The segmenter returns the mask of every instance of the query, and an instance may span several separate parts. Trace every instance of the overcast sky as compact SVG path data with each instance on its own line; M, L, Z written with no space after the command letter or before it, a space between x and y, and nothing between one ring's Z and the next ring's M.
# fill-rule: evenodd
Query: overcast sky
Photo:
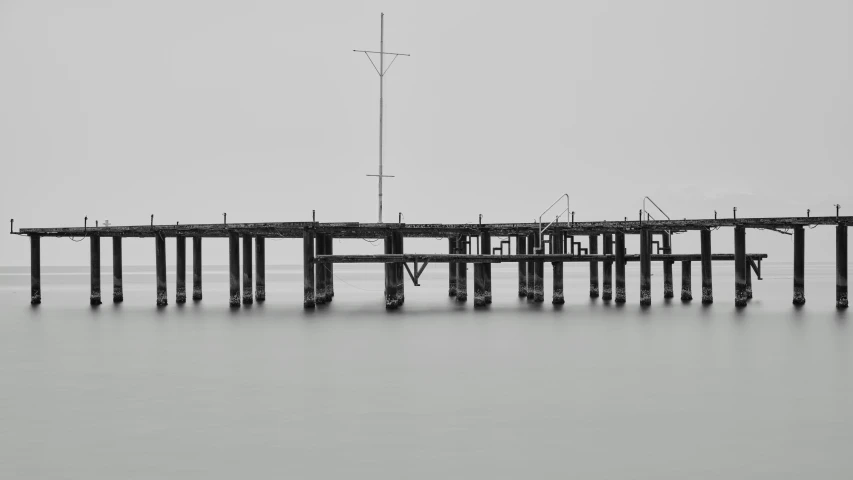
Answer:
M0 1L0 215L21 227L83 225L83 216L117 224L147 224L153 212L156 223L217 223L226 211L230 222L305 221L316 208L319 221L376 221L376 179L364 176L377 171L378 77L366 58L352 49L379 49L379 13L385 11L386 49L413 54L394 63L386 78L386 173L397 176L385 182L385 221L394 221L401 210L407 222L476 222L480 212L487 222L530 221L561 194L570 193L577 221L636 217L644 195L649 195L674 218L729 216L734 205L741 216L832 215L840 202L842 214L853 215L853 100L850 1L726 1L394 2L166 1ZM42 264L86 265L89 245L48 238L42 242ZM790 236L750 232L747 250L768 252L778 260L790 261ZM806 231L808 260L831 260L835 254L831 227ZM27 239L5 235L0 236L0 265L29 265ZM154 265L153 239L126 240L125 263ZM268 245L270 263L297 263L301 257L299 242ZM676 238L676 251L698 251L698 232ZM730 230L715 232L714 251L733 251ZM211 264L227 264L224 240L204 257ZM363 252L370 244L347 242L337 251ZM110 244L103 244L104 263L109 263Z

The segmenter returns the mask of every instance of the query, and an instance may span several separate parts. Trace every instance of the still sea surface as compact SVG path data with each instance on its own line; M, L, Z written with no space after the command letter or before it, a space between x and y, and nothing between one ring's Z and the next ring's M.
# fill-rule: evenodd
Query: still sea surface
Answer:
M550 266L546 264L547 303L536 305L518 297L515 265L493 266L494 304L478 310L447 297L447 265L428 265L418 288L407 282L405 307L391 313L384 310L381 266L337 265L333 304L303 311L301 266L267 266L267 302L230 310L226 267L204 267L204 301L175 306L173 271L169 278L170 306L156 309L154 268L125 267L125 303L113 305L110 267L103 267L103 306L88 306L89 268L42 268L43 305L29 306L29 268L0 268L0 478L7 479L417 479L733 479L853 479L853 328L851 314L834 309L834 264L807 264L805 307L792 306L792 265L764 262L762 281L754 280L754 297L746 309L735 309L732 263L714 264L715 304L701 306L699 266L694 266L694 302L679 301L680 265L675 265L676 299L664 301L659 263L653 267L653 306L640 308L638 264L628 265L628 303L622 306L588 298L588 266L566 264L566 306L550 305Z

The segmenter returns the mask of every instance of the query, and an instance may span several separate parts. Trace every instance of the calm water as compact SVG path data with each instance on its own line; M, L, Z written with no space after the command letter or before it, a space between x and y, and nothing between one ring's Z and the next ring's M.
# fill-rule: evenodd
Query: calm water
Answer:
M715 264L715 305L663 301L660 268L655 266L653 307L640 309L637 264L628 265L629 304L619 307L588 299L585 266L567 265L567 304L561 309L517 299L515 266L494 266L494 304L486 311L458 305L446 296L446 265L428 265L420 287L407 286L406 307L390 314L383 309L381 270L363 266L337 267L335 303L310 313L301 310L301 267L269 267L266 304L229 310L225 269L206 268L204 302L174 306L174 277L170 278L170 307L156 309L153 269L125 269L125 303L111 304L111 276L103 276L104 306L89 308L87 268L43 269L43 305L29 307L29 269L0 269L0 478L90 479L379 478L580 478L584 479L811 478L853 478L853 328L849 314L835 312L833 265L808 264L805 308L791 306L791 266L766 264L763 281L754 281L755 298L745 310L735 310L731 264ZM694 292L699 290L698 266L694 268Z

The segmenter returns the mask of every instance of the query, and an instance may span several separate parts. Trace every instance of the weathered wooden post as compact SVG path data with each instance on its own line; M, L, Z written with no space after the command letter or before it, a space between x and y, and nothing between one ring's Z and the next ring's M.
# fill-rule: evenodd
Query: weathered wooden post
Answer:
M122 238L118 236L112 237L113 259L113 303L119 303L123 302L122 253Z
M334 264L332 263L325 264L326 270L325 278L326 288L326 298L327 302L331 302L334 295ZM331 233L325 235L326 244L325 249L326 255L333 255L333 237Z
M261 302L265 301L265 237L257 236L255 240L255 296L257 301Z
M30 235L31 251L31 305L37 305L41 303L40 265L40 236L36 235Z
M492 269L492 263L484 263L484 288L485 304L492 304L492 283L491 279ZM491 255L491 237L489 231L481 231L481 254L486 255Z
M793 304L798 305L803 305L806 301L804 294L804 230L803 226L794 226L794 273L793 288L794 292L793 297Z
M603 273L602 296L602 300L606 300L608 301L612 299L612 272L613 260L603 260ZM602 235L603 249L603 253L606 255L612 255L613 251L612 234L607 233Z
M534 302L539 303L544 301L544 262L540 260L535 261L534 276ZM537 234L535 237L536 255L544 255L544 250L541 236Z
M315 285L313 260L314 256L314 241L312 231L306 228L303 233L303 275L304 279L303 286L303 304L304 308L315 308Z
M101 297L100 258L100 235L94 234L89 236L90 240L90 280L91 286L90 301L90 305L98 305L102 304Z
M590 278L590 298L599 298L599 275L598 260L593 260L589 262ZM589 235L589 243L588 252L590 255L594 255L598 254L598 235Z
M253 304L253 281L252 277L253 275L252 256L253 258L252 237L250 234L243 234L243 247L242 251L243 255L243 271L242 284L243 288L242 299L243 304Z
M449 282L448 295L452 297L457 295L457 270L458 268L455 262L449 262L448 266L449 274ZM457 241L453 236L448 239L448 253L453 254L457 253L456 248Z
M201 301L203 296L202 291L202 237L196 235L193 239L193 293L192 297L194 301Z
M625 278L625 234L620 232L615 234L615 303L626 303Z
M836 228L836 302L837 308L848 308L848 294L847 271L847 250L848 246L847 233L847 224L839 224Z
M239 234L235 231L229 231L229 266L230 288L229 306L234 307L239 306L241 301L240 294L240 277L239 244Z
M398 307L397 297L396 266L394 263L384 263L385 283L385 303L386 309L394 309ZM384 254L394 254L393 241L393 234L388 233L384 238Z
M529 300L533 300L535 295L535 268L536 262L532 260L527 260L527 297ZM537 233L529 233L527 240L527 252L530 256L535 253L535 249L537 242Z
M663 262L664 298L671 298L674 296L673 289L673 267L674 261L670 260L665 260ZM668 232L663 232L662 237L662 242L664 253L671 254L671 234Z
M398 262L394 264L395 269L396 297L397 306L402 306L405 300L405 296L404 292L405 288L405 276L403 262ZM403 233L397 229L392 232L393 248L394 254L404 254L404 240Z
M702 274L702 304L713 304L712 273L711 248L711 229L704 229L700 231L701 272Z
M682 274L681 301L691 301L693 297L692 296L692 274L691 261L687 260L682 261L682 266L681 270Z
M564 294L564 262L560 261L552 262L553 274L553 289L552 304L561 305L565 303ZM563 232L560 228L555 226L551 238L551 253L556 254L563 254Z
M641 269L640 290L640 305L647 306L651 304L651 241L652 233L648 229L642 228L640 238L640 265Z
M327 299L326 294L326 264L322 263L315 263L315 304L320 305L325 304ZM325 249L326 245L325 238L325 233L316 232L315 237L315 251L317 256L324 255L326 254Z
M745 228L742 226L735 226L734 231L734 242L735 252L734 256L735 270L735 305L739 307L743 307L747 305L746 283L746 268L748 267L745 252Z
M186 302L186 238L181 235L176 235L176 304L182 304Z
M156 284L157 289L156 306L165 306L168 304L167 295L166 258L165 236L161 233L157 233L155 237L155 248Z
M467 302L467 262L457 262L457 291L456 300L460 302ZM457 251L463 254L467 253L465 236L460 236L457 241Z
M518 261L518 297L526 297L528 293L527 290L527 263L523 261ZM516 255L522 255L526 253L526 238L522 235L516 235Z

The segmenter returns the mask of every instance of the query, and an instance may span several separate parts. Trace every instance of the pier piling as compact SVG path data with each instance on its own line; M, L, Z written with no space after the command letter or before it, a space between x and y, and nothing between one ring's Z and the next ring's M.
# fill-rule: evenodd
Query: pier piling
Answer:
M552 304L561 305L565 303L564 290L564 263L560 261L552 262L553 274L553 289ZM561 229L555 227L551 239L551 253L558 254L563 254L563 238L564 234Z
M527 263L523 261L518 261L518 297L527 297ZM526 254L526 238L522 235L516 235L516 254Z
M534 263L534 295L533 299L535 303L540 303L544 301L544 262L540 260L536 260ZM544 255L544 247L540 235L535 235L535 246L536 254L540 255Z
M486 305L485 296L485 263L473 263L474 279L474 307L481 307Z
M202 237L198 236L193 236L193 292L192 297L194 301L198 301L202 300Z
M403 305L405 301L405 275L403 262L398 262L394 264L395 270L394 274L396 285L396 303L398 307ZM393 246L393 254L404 254L404 239L402 231L395 230L392 234ZM327 284L327 300L331 301L328 292L328 281Z
M385 303L386 309L395 309L398 305L397 296L396 265L395 263L384 263L385 283ZM393 234L385 235L384 242L384 250L385 254L394 254L393 242Z
M485 263L483 272L484 278L484 296L486 304L492 304L492 274L491 263ZM487 231L482 231L480 235L481 243L481 253L485 255L492 255L491 244L491 234Z
M682 276L681 299L683 301L691 301L693 297L692 296L692 265L691 261L682 261L682 265L681 270Z
M112 237L113 261L113 303L119 303L123 302L123 285L122 262L122 237Z
M798 305L803 305L806 301L804 294L804 230L803 226L794 226L794 268L793 291L793 304Z
M535 295L535 269L536 261L526 261L527 271L527 300L533 300ZM537 235L534 233L529 233L527 240L527 253L531 255L535 253L535 249L537 242Z
M303 285L303 307L307 309L315 307L315 288L313 259L314 257L314 241L312 231L307 228L303 230L303 276L304 280Z
M40 236L36 235L30 235L31 251L31 305L37 305L41 303L40 263Z
M640 305L647 306L651 304L651 241L652 233L646 229L642 229L640 236L640 266L641 270L640 287Z
M848 308L848 294L847 271L847 251L848 247L847 230L847 225L842 223L836 226L836 308Z
M602 296L602 300L608 301L612 299L612 270L613 262L610 260L603 261ZM603 251L604 255L612 255L613 251L612 234L607 233L602 235Z
M663 261L663 280L664 298L666 299L673 298L674 294L673 289L673 266L674 262L670 260ZM671 242L671 234L665 231L662 235L662 245L664 253L668 254L672 253Z
M242 295L242 304L253 304L253 264L252 266L253 260L252 235L243 235L243 258Z
M186 302L186 237L178 235L180 236L176 236L176 304L182 304Z
M457 291L456 300L460 302L467 302L467 262L457 262ZM459 236L457 242L457 253L467 253L466 244L466 240L464 236Z
M449 278L448 295L452 297L456 296L457 292L457 266L455 262L449 262L448 265ZM456 254L456 246L457 242L455 237L449 237L448 240L448 254Z
M752 268L749 260L747 256L746 261L745 275L746 283L746 295L747 299L753 299L752 282Z
M748 267L745 255L745 228L737 225L734 229L734 238L735 258L734 262L735 272L735 305L739 307L743 307L747 305L746 281L746 270Z
M598 298L600 293L599 290L599 274L598 261L590 261L589 265L590 277L590 293L589 291L590 298ZM589 239L588 254L598 254L598 235L589 235Z
M331 263L326 265L326 298L327 302L331 302L334 295L334 264ZM327 255L333 255L333 235L329 233L324 236L326 241L325 250Z
M702 276L702 304L713 304L712 274L711 245L711 233L710 229L702 229L700 233L701 272Z
M100 258L100 235L90 235L90 280L91 284L90 305L98 305L102 304L101 297Z
M259 236L255 238L255 298L259 303L265 301L265 237ZM331 264L329 266L331 269Z
M236 307L240 305L240 283L239 238L238 232L233 231L229 231L229 282L230 287L229 294L229 306Z
M166 260L166 253L165 236L159 233L155 238L156 294L156 306L164 306L168 305L167 294Z
M615 233L615 303L626 303L625 278L625 233Z
M315 304L320 305L325 304L327 299L326 290L326 264L315 263ZM319 232L315 234L316 255L326 255L326 247L325 234Z

